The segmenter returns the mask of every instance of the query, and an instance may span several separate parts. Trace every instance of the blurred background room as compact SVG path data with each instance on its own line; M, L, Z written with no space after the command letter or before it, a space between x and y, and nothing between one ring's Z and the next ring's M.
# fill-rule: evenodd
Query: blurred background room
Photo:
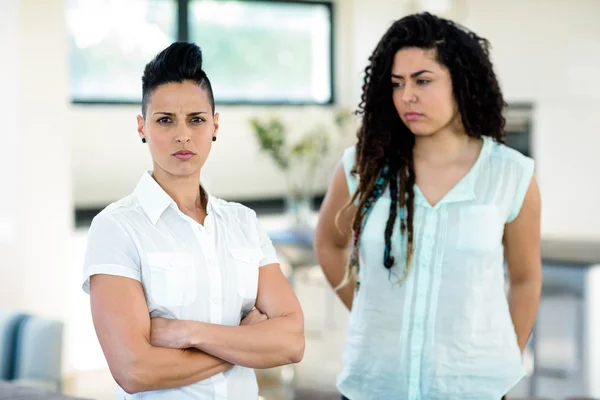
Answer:
M255 208L278 250L282 265L304 308L307 343L304 361L293 366L257 371L263 399L339 399L334 382L340 367L348 313L325 280L312 251L312 228L330 176L344 149L354 143L358 119L352 115L360 100L363 71L374 46L393 20L422 9L455 20L491 40L493 61L506 99L507 144L534 158L542 197L543 292L535 330L524 357L528 375L510 394L510 399L600 399L600 156L600 0L332 0L328 1L180 0L0 0L0 239L0 399L10 398L16 386L32 393L61 393L72 398L114 399L115 386L93 329L88 296L81 290L82 266L89 221L105 206L130 193L144 171L151 168L150 156L136 134L136 117L140 112L142 67L159 51L175 40L195 41L203 50L206 70L213 84L221 124L219 137L201 177L211 194Z

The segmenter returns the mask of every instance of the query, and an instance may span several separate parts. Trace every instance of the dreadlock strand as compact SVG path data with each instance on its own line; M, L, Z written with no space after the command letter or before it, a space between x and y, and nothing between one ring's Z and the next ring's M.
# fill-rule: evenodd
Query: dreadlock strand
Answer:
M393 169L390 174L390 178L389 182L391 203L390 201L390 210L384 236L385 243L384 254L384 265L387 269L391 269L395 263L395 258L391 254L392 247L391 244L391 239L397 216L398 206L398 182L397 169Z

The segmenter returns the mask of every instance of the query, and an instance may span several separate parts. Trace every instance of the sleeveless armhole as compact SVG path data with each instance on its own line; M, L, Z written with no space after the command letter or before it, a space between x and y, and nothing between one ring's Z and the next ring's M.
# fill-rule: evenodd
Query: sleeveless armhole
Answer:
M348 187L350 197L352 197L356 190L358 186L358 181L356 177L350 173L353 168L355 163L356 157L356 150L354 146L348 148L344 151L343 158L343 163L347 185ZM356 205L358 205L358 198L355 202Z
M522 156L517 158L521 168L520 175L518 178L517 186L511 210L507 220L507 223L514 221L518 216L524 201L527 192L534 174L534 160L528 157Z

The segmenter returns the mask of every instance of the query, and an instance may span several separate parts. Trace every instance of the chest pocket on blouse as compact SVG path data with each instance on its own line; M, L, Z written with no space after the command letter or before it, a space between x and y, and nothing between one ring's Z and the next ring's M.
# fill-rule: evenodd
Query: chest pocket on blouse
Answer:
M147 254L147 258L150 269L150 285L149 296L157 305L167 307L186 306L192 304L196 298L197 294L197 281L196 270L193 255L185 253L153 252Z
M258 280L260 255L261 255L259 250L250 248L234 248L230 250L230 254L234 262L235 272L236 289L238 294L243 300L243 309L250 307L247 311L253 307L256 300L258 285Z
M457 247L459 249L479 251L486 251L493 250L501 245L504 229L504 225L500 217L499 209L493 205L475 205L460 209L459 227Z

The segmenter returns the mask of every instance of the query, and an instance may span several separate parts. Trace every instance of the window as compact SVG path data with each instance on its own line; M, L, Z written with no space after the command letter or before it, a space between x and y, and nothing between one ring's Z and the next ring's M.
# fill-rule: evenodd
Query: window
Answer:
M172 0L68 0L67 26L69 35L70 93L73 102L93 102L139 103L141 99L141 78L144 67L157 53L176 39L177 4Z
M222 102L327 103L331 101L331 21L330 8L323 4L266 2L210 1L191 1L189 19L190 26L190 39L201 47L205 56L205 69L214 84L216 98Z
M329 104L333 102L332 27L332 5L325 2L254 0L69 0L68 22L70 57L70 92L72 101L78 103L139 103L141 99L141 77L144 66L161 50L176 40L189 40L199 45L203 50L204 68L212 82L216 101L221 104Z

